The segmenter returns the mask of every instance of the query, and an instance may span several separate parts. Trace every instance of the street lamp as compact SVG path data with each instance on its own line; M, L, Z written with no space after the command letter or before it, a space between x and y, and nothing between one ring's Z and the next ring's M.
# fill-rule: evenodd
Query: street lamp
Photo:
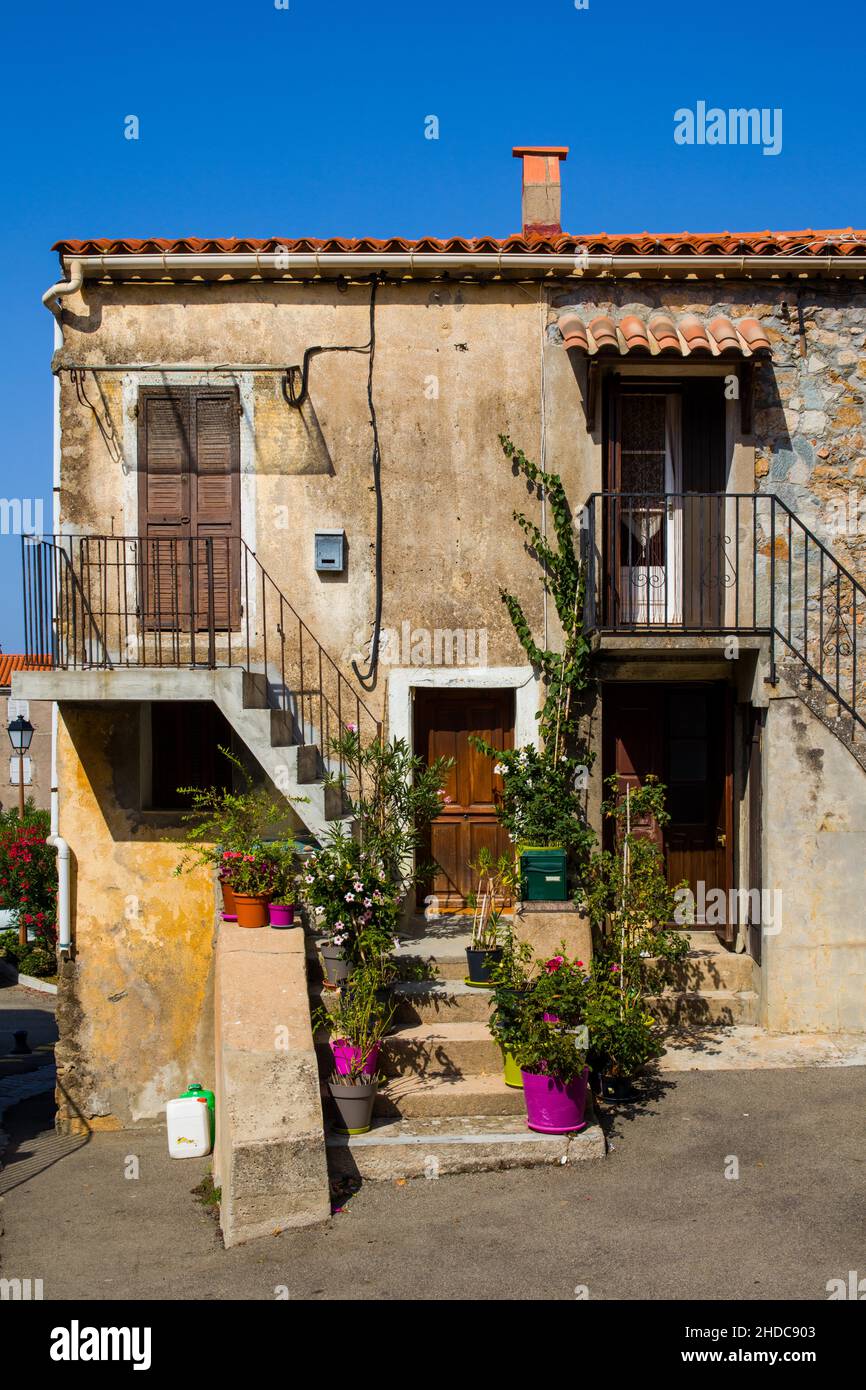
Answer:
M13 750L18 754L19 762L19 820L23 820L25 813L24 774L24 757L29 749L34 731L33 727L29 721L19 715L8 724L8 732Z

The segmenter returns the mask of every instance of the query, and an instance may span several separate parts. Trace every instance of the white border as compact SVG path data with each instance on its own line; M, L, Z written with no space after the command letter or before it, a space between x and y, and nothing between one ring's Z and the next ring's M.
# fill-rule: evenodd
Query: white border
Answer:
M413 747L413 704L412 693L415 688L435 688L452 690L515 689L515 746L539 745L538 722L535 717L539 704L539 675L528 665L513 667L486 667L456 666L431 668L413 667L390 668L388 678L388 729L391 738L402 738Z

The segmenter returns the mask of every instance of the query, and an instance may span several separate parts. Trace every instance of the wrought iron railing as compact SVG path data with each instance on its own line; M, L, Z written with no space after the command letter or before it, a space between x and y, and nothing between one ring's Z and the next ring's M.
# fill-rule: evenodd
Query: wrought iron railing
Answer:
M22 538L25 649L28 654L51 653L53 665L60 669L188 668L238 668L267 677L269 705L291 716L295 743L318 745L327 761L331 740L348 727L356 728L364 746L382 733L379 721L246 543L236 536L190 537L47 536Z
M821 687L841 715L866 728L862 666L858 650L858 632L866 614L866 590L828 548L775 494L715 493L628 494L601 492L590 495L582 516L582 534L587 586L586 629L609 634L753 634L769 638L772 679L775 683L777 659L787 653L801 663L807 676Z

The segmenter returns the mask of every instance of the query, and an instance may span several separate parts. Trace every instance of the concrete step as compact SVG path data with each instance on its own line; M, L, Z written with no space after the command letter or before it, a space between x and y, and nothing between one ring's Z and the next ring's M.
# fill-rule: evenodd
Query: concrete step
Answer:
M713 991L684 991L647 997L647 1005L656 1017L665 1024L677 1026L686 1024L693 1027L758 1023L758 994L752 990L735 991L717 990Z
M406 1075L390 1080L376 1097L375 1114L382 1116L400 1116L404 1118L422 1118L471 1115L498 1116L521 1116L525 1115L523 1091L504 1085L501 1066L497 1074L460 1075L431 1073L424 1076Z
M665 963L662 967L665 980L664 993L670 990L692 992L725 990L737 992L751 990L754 986L755 964L750 956L721 950L699 948L690 952L680 963Z
M442 956L434 956L429 953L422 955L406 952L399 949L394 953L416 966L427 966L432 964L435 974L431 974L430 979L452 980L462 982L467 974L467 964L465 952L458 955L452 952Z
M389 1076L412 1074L424 1077L432 1075L500 1074L502 1065L500 1049L490 1034L486 1024L479 1022L441 1022L421 1024L401 1029L384 1040L381 1058L382 1071Z
M377 1119L368 1135L349 1137L329 1133L326 1139L329 1165L335 1175L390 1181L420 1177L436 1178L449 1174L570 1163L605 1157L605 1140L598 1123L590 1123L586 1130L574 1135L550 1136L533 1133L521 1117L447 1116L439 1118Z
M462 979L437 982L425 981L400 983L393 988L396 1008L395 1020L408 1025L439 1021L454 1022L487 1022L492 1004L492 991L466 985Z

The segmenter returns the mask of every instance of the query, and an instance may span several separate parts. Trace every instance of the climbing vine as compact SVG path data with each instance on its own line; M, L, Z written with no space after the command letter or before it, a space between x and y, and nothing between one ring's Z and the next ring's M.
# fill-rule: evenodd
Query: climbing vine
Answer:
M562 651L541 648L535 640L518 597L504 589L499 589L517 637L531 662L540 669L545 687L544 703L537 716L544 752L556 763L565 751L573 751L578 740L581 697L590 685L590 646L584 632L585 570L576 545L572 514L560 476L542 471L506 434L498 436L505 455L532 485L542 488L550 509L556 545L552 545L539 527L522 512L514 511L513 516L527 538L530 548L543 568L542 583L554 602L563 634Z

